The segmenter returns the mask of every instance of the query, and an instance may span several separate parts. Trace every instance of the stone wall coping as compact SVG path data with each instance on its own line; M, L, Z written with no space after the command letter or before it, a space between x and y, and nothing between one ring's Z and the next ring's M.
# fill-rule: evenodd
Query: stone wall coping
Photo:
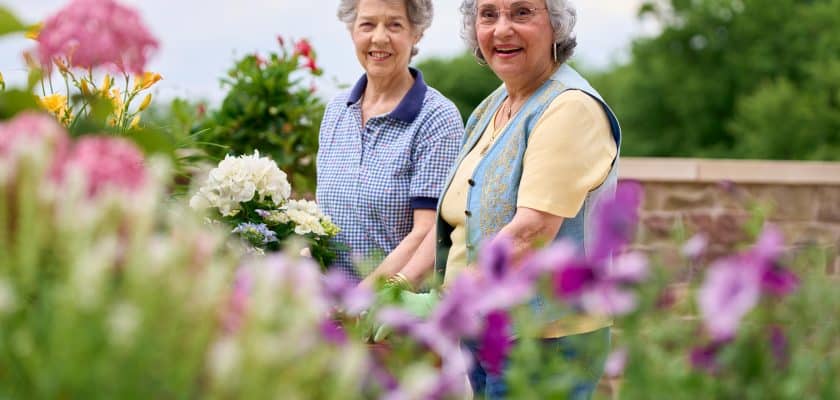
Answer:
M673 158L653 158L621 157L619 169L620 178L654 182L713 182L730 181L736 183L807 185L840 185L840 162L786 161L753 160Z

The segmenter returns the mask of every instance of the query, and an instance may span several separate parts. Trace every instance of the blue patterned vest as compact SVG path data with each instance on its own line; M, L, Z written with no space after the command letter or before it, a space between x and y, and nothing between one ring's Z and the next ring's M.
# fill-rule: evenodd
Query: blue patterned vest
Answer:
M525 153L530 133L549 104L559 95L567 90L582 90L602 105L609 120L613 136L619 150L621 140L620 127L614 114L601 97L582 76L569 66L563 65L529 98L476 167L467 197L466 221L467 263L476 261L478 248L482 241L493 236L511 221L516 211L517 197ZM555 239L567 238L579 244L581 251L589 250L589 219L594 206L601 196L614 194L617 177L619 151L608 175L600 186L589 193L575 218L565 218ZM478 106L468 120L462 149L454 168L450 172L444 191L448 190L456 170L465 156L472 150L507 95L505 88L501 86ZM440 283L445 273L453 228L441 218L439 201L437 213L437 249L435 267ZM549 174L562 174L564 171L544 171ZM574 132L558 132L555 134L574 134Z

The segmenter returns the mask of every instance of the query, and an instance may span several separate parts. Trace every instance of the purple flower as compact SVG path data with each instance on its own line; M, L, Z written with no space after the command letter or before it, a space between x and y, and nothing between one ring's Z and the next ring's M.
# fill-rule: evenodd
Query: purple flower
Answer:
M709 241L707 235L700 233L695 235L683 244L681 250L682 254L690 259L695 260L701 257L705 251L708 246Z
M719 369L719 365L717 361L717 354L726 342L724 341L713 341L713 342L701 347L697 347L693 349L690 355L690 362L693 368L712 374L716 373Z
M331 305L340 309L349 315L358 315L367 309L373 304L374 298L374 294L368 289L358 285L344 274L337 270L330 270L322 279L325 295Z
M347 341L347 336L345 332L341 326L335 321L331 319L326 319L321 322L320 327L320 331L323 338L330 343L337 345L344 345Z
M699 291L698 298L700 312L706 327L713 338L717 340L727 340L733 337L742 317L748 313L757 304L760 294L759 276L758 270L749 263L744 262L743 257L733 257L716 262L711 266L706 274L706 278Z
M766 267L761 276L761 286L763 293L779 297L781 297L791 293L797 289L799 285L799 280L797 276L791 272L786 270L780 266L773 264Z
M511 322L509 317L505 311L494 311L487 315L485 319L485 329L481 336L479 351L478 357L483 363L489 372L497 375L502 373L503 366L512 345L511 338Z
M706 278L698 294L699 307L706 327L713 338L720 340L728 339L734 336L741 319L757 304L762 293L779 296L788 294L798 286L798 278L792 273L780 266L778 260L783 250L783 240L780 232L773 225L767 225L753 247L747 252L726 258L715 263L707 270Z
M269 243L278 241L275 232L271 230L263 223L258 224L247 222L237 225L232 231L232 233L237 233L250 242L256 244L260 244L264 245Z
M635 295L632 291L621 288L609 281L600 282L590 289L584 292L580 297L579 302L585 311L593 314L614 316L627 314L631 312L635 309L637 304Z
M571 264L559 270L554 277L554 283L555 293L560 297L566 299L573 299L579 297L585 289L596 281L595 273L592 267L586 264Z
M498 235L492 239L488 240L486 246L483 247L478 258L478 267L485 278L498 281L504 279L509 273L509 269L512 267L511 262L512 244L509 237L502 235Z
M608 377L614 378L622 375L625 369L628 357L628 350L625 348L619 348L611 353L606 360L605 365L604 374Z
M603 315L621 315L631 312L636 306L636 296L625 286L638 283L647 277L647 260L643 255L636 253L627 253L615 259L612 265L578 261L571 262L557 270L554 276L554 287L555 293L558 297L579 305L588 312Z
M590 258L597 262L607 259L612 253L620 251L632 241L637 228L639 208L643 197L643 187L638 181L622 181L617 185L615 197L603 200L595 207L594 243L595 245Z
M784 368L788 362L788 349L789 347L788 340L781 327L777 326L772 326L770 332L770 339L771 349L777 363L780 368Z

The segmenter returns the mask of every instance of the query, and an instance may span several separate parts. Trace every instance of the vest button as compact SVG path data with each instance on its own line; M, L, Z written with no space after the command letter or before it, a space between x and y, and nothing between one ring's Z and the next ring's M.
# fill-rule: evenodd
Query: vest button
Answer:
M468 217L470 217L472 214L470 210L465 210L465 215Z
M475 186L475 181L471 178L469 179L468 180L468 184L471 186Z

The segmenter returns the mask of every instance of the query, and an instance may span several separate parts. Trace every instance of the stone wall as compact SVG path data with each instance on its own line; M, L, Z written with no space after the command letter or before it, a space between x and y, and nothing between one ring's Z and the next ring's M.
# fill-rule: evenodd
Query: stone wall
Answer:
M837 277L840 273L840 163L682 159L624 158L620 167L621 178L641 181L645 188L645 199L641 215L642 225L638 239L639 247L649 251L667 265L679 265L673 237L674 232L705 232L711 240L709 256L713 257L730 251L748 238L743 227L752 217L757 206L765 211L766 219L780 227L793 251L815 245L827 251L826 272ZM691 274L697 271L685 270L680 274Z

